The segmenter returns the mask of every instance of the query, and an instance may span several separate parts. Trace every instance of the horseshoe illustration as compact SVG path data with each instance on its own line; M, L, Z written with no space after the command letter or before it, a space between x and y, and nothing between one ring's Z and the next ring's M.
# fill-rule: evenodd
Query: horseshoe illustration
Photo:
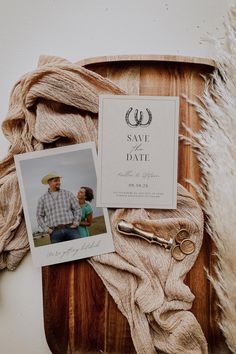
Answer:
M135 123L131 123L130 120L130 114L133 109L133 107L130 107L127 111L125 116L126 124L133 128L140 126L141 127L145 127L149 126L152 120L152 114L151 112L147 107L146 110L148 114L148 121L145 123L141 123L143 122L143 118L144 116L143 111L138 112L138 110L139 109L135 109L134 113L134 117ZM139 117L138 119L138 114L139 112Z

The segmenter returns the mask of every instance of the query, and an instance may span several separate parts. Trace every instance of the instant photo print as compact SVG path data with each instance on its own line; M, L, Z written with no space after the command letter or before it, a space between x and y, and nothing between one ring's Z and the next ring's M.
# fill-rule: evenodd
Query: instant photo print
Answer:
M43 266L85 258L114 251L112 236L107 209L96 207L97 176L96 171L96 153L95 144L93 142L16 155L15 160L29 241L34 264L38 266Z

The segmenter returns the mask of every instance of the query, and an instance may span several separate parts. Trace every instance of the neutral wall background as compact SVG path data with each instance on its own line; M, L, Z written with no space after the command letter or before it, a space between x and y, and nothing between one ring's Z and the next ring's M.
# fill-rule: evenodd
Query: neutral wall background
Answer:
M225 38L223 24L229 8L235 1L229 0L121 0L43 0L39 1L25 0L0 0L0 124L6 115L10 91L17 79L26 72L33 70L37 65L38 57L42 54L58 55L73 61L93 56L124 54L161 54L182 55L214 58L214 45L210 38L214 37L221 41ZM6 354L50 354L44 335L43 323L41 277L41 270L33 267L30 254L27 255L15 272L4 271L0 273L0 352ZM1 131L0 136L0 158L4 157L9 146Z

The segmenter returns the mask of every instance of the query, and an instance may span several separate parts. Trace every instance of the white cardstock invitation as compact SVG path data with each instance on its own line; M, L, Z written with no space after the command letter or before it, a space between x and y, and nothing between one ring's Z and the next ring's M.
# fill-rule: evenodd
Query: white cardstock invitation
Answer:
M99 100L99 121L98 174L97 197L97 205L103 207L136 208L175 209L177 200L177 175L178 139L179 98L166 96L132 96L110 95L100 95Z

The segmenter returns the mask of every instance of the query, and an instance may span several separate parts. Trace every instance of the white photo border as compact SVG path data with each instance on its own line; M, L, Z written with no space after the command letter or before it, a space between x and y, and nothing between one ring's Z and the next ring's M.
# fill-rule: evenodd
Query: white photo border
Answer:
M102 208L107 233L95 235L89 237L81 238L74 240L36 247L34 244L31 222L29 213L20 162L24 160L40 158L71 152L81 151L87 149L91 149L96 176L97 179L97 156L95 144L94 142L89 142L87 143L75 144L73 145L37 151L20 154L14 156L15 163L18 180L24 213L29 242L34 265L38 267L67 262L90 257L107 253L114 252L114 247L108 213L107 208Z

